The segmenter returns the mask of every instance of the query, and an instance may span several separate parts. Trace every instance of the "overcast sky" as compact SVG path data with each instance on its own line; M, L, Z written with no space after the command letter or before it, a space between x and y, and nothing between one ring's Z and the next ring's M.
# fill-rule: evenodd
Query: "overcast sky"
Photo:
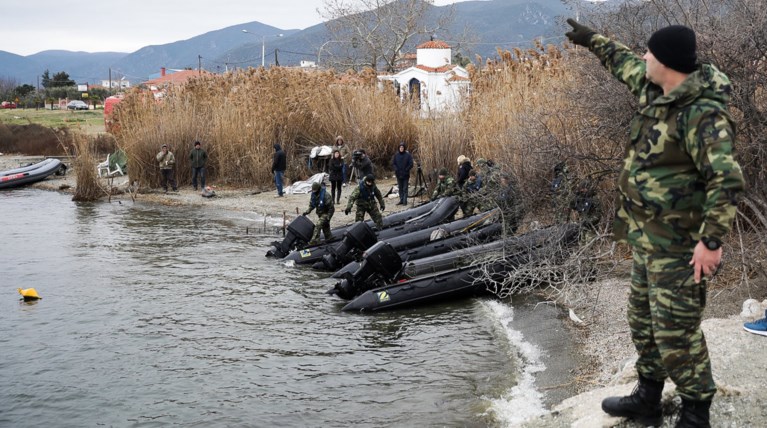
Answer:
M0 26L0 50L24 56L47 50L61 50L95 52L133 52L147 45L160 45L190 38L211 31L247 22L256 21L282 29L302 29L323 22L316 9L322 8L323 0L125 0L121 1L105 0L98 2L75 0L0 0L0 15L2 19ZM453 2L446 0L437 0L434 4L443 5Z

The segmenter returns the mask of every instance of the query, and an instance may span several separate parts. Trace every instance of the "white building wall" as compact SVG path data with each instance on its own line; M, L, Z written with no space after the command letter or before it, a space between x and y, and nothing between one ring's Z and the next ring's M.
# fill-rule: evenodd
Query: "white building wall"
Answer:
M417 49L416 56L416 64L436 68L451 64L451 49Z

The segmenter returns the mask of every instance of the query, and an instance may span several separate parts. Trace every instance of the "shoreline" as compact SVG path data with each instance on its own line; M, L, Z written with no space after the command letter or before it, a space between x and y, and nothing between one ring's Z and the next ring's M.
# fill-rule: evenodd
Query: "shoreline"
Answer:
M561 325L572 337L575 366L566 382L546 388L573 392L565 394L557 393L557 397L570 396L557 405L552 405L549 414L521 423L529 427L572 426L585 427L618 425L622 419L609 417L601 411L600 401L606 396L630 394L636 380L633 367L635 355L628 328L626 317L630 265L623 263L615 277L603 280L582 288L587 295L583 301L591 302L591 307L574 309L583 323L579 324L566 317L567 307L559 308ZM767 338L744 332L742 326L743 320L737 315L745 292L761 301L767 294L767 286L761 284L749 290L719 290L715 293L710 289L703 325L709 346L714 374L719 390L711 409L713 426L748 425L765 417L761 412L767 402L767 373L762 362L767 352ZM257 193L243 189L216 188L217 197L205 198L185 184L178 192L165 193L155 190L136 195L136 202L178 206L195 206L256 214L256 220L277 231L284 221L289 222L308 207L308 194L287 195L278 199L275 189ZM52 176L29 187L72 193L75 185L75 177L71 168L64 177ZM353 213L347 216L342 213L351 187L343 188L342 199L331 222L331 228L354 222ZM0 170L16 167L21 157L1 155ZM377 184L384 195L396 179L378 179ZM127 203L133 202L128 192L112 196L112 202ZM395 205L396 199L388 199L385 214L405 209ZM125 188L128 184L127 176L114 179L114 187ZM668 380L663 401L672 399L673 384ZM316 217L313 212L309 217L316 222Z

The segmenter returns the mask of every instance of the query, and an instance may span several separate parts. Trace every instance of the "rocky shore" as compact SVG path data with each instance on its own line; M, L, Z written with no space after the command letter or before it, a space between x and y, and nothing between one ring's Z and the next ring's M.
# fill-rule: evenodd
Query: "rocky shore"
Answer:
M601 411L600 402L605 396L630 394L636 380L633 367L635 353L631 343L626 317L629 278L627 264L615 277L582 287L590 307L577 309L577 317L583 322L577 323L566 316L568 307L563 310L563 323L570 331L578 344L580 367L573 371L567 388L581 392L554 406L549 414L523 423L525 427L588 427L639 426L606 415ZM741 304L747 298L764 299L767 295L767 283L734 288L714 282L710 288L703 327L711 355L714 374L719 390L712 406L712 427L738 427L761 426L767 423L767 338L745 332L741 326L745 319L740 316ZM278 198L274 189L261 192L245 189L214 188L217 196L207 199L187 185L176 192L163 193L161 189L139 194L121 193L112 196L111 201L124 203L154 203L168 205L185 205L251 213L255 223L274 230L291 220L308 206L308 194L288 195ZM71 191L76 184L72 172L62 177L53 177L33 185L37 188L60 191ZM351 188L345 186L341 202L332 221L333 228L354 221L353 214L346 216L343 212ZM674 426L672 413L675 406L673 384L669 381L663 394L668 415L664 426ZM0 156L0 170L18 167L26 158ZM125 189L129 185L127 178L116 178L110 183L102 178L102 185ZM382 179L377 184L384 194L395 183L394 179ZM386 212L398 211L405 207L395 205L398 199L388 199Z

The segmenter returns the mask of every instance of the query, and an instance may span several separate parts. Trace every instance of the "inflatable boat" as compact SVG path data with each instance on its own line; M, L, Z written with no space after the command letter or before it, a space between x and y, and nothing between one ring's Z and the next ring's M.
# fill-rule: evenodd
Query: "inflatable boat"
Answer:
M362 252L369 248L379 240L384 240L390 244L398 251L422 246L430 242L443 240L450 237L461 235L496 221L498 217L499 210L493 210L488 212L475 215L467 218L414 231L390 238L385 237L389 233L382 233L377 236L370 230L361 230L367 225L355 226L349 231L340 244L322 257L321 261L314 263L312 267L319 270L333 271L349 263L361 258Z
M462 263L469 263L455 268L456 260L448 260L454 256L450 253L435 257L431 260L422 260L417 270L410 267L414 274L436 268L439 262L449 269L408 278L404 273L407 269L396 251L385 243L378 243L368 251L365 259L359 269L368 269L368 278L372 278L370 285L375 286L383 282L387 284L363 292L343 308L344 311L379 311L436 302L444 300L487 294L487 286L494 280L502 280L505 274L510 270L528 263L534 262L571 247L577 243L579 228L574 224L559 225L515 237L501 243L502 248L483 248L498 255L494 262L487 261L483 267L477 267L483 255L464 257ZM342 291L347 295L354 294L355 290L350 288ZM361 292L367 285L355 284ZM470 247L467 252L473 251Z
M340 242L331 242L290 252L283 260L292 261L298 264L313 264L320 261L327 254L339 255L354 248L367 248L379 240L384 240L441 224L454 215L459 207L457 200L452 197L439 199L428 212L422 214L409 219L398 225L385 228L377 232L366 222L359 222L350 226ZM311 238L311 231L307 228L300 233L307 234Z
M341 280L328 290L328 294L335 294L344 299L349 300L370 289L383 286L392 282L447 270L467 265L482 255L503 251L504 242L495 240L502 236L502 225L492 224L481 228L475 231L432 243L412 249L399 252L387 242L379 242L365 252L363 261L350 263L336 273L335 277ZM381 259L394 264L388 269L386 264L381 264ZM386 254L382 259L378 253Z
M321 247L334 242L338 243L353 225L348 225L330 230L334 239L312 247L307 247L307 244L311 239L315 225L305 216L299 216L288 225L285 237L282 241L274 241L271 248L267 251L266 256L271 257L283 258L289 255L291 251L303 249ZM445 198L429 202L409 209L400 211L383 217L383 225L385 229L401 225L407 222L413 222L436 211L441 212L455 204L455 210L452 214L458 209L457 201L452 198ZM365 222L372 228L374 224L371 219Z
M19 168L0 172L0 189L12 188L37 182L42 180L62 169L63 165L61 161L57 159L49 158L35 164Z

